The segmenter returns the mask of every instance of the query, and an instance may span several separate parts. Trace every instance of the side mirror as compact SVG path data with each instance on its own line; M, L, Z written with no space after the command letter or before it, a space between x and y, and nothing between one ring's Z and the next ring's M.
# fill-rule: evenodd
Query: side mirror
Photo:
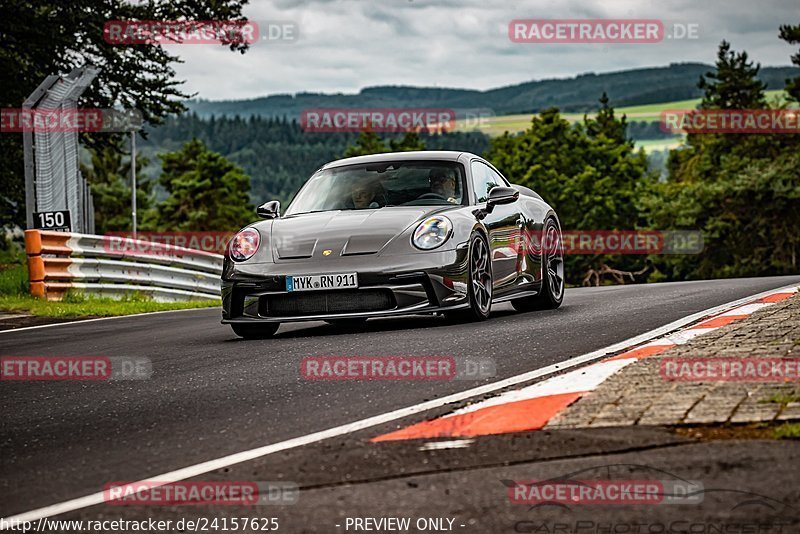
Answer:
M280 217L280 201L274 200L265 203L258 207L256 211L257 215L265 219L274 219Z
M491 212L496 205L514 203L519 197L519 191L510 187L498 186L491 189L488 194L486 210Z

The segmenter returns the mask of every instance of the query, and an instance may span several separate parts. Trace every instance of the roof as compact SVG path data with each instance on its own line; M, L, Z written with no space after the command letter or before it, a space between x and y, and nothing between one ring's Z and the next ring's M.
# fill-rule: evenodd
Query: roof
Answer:
M409 151L405 152L400 152L384 153L346 158L330 162L323 166L322 169L351 165L398 161L429 160L455 161L466 152L460 151Z

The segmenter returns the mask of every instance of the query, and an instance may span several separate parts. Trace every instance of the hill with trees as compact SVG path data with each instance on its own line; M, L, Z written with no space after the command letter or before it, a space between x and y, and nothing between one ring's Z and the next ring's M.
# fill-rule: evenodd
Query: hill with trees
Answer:
M201 117L220 116L250 116L299 118L302 110L312 108L433 107L454 109L457 113L478 109L490 109L496 115L519 113L535 113L551 107L557 107L563 112L588 112L597 110L597 100L602 93L607 93L616 107L648 104L697 98L704 95L696 82L714 66L698 63L675 63L668 66L638 69L606 73L585 73L572 78L540 80L482 91L463 89L387 86L365 88L356 94L329 94L305 92L294 94L277 94L253 99L220 101L194 100L187 102L187 106ZM759 73L759 79L770 89L784 89L786 79L800 76L800 69L793 67L764 67Z

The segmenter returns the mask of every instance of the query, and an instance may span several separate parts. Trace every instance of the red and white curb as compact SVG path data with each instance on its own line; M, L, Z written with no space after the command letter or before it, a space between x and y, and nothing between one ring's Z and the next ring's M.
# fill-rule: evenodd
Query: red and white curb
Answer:
M797 288L784 288L767 294L717 315L706 317L694 324L675 331L659 339L624 349L621 353L592 364L519 389L504 392L497 396L481 401L438 418L409 426L371 439L374 442L414 439L452 437L465 437L539 430L568 406L593 390L619 370L640 359L663 352L675 346L684 344L698 336L747 317L756 311L791 297L797 292Z

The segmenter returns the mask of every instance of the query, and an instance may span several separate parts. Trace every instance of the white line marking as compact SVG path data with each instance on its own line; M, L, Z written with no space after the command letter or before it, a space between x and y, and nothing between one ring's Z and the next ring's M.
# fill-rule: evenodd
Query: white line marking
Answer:
M756 311L775 303L754 303L752 304L748 304L719 315L722 316L729 316L750 315Z
M0 334L18 332L45 328L80 324L107 320L128 318L135 317L172 313L192 311L205 310L219 308L219 306L209 306L207 307L182 309L176 310L165 310L153 312L147 312L135 314L87 319L56 323L25 327L18 328L14 329L0 330Z
M664 338L664 342L676 345L682 345L699 336L718 329L720 327L712 327L710 328L696 328L688 329L673 333Z
M665 338L660 339L656 340L636 347L636 349L641 349L647 347L671 347L675 345L669 339Z
M442 417L444 419L503 404L558 394L591 392L601 383L621 369L637 360L636 358L623 359L599 362L545 380L523 388L502 393L496 396L455 411Z
M299 447L373 427L476 396L487 394L587 363L661 336L706 317L726 311L733 307L776 293L795 288L797 284L787 286L746 297L699 312L626 340L562 362L468 390L332 428L281 442L256 448L189 466L140 481L134 484L153 487L191 478L240 463L275 453ZM100 491L89 495L36 509L5 518L0 518L0 530L14 522L34 521L104 503L104 493Z
M474 442L474 439L460 439L462 440L436 441L428 442L418 448L419 451L442 450L447 449L466 448Z

